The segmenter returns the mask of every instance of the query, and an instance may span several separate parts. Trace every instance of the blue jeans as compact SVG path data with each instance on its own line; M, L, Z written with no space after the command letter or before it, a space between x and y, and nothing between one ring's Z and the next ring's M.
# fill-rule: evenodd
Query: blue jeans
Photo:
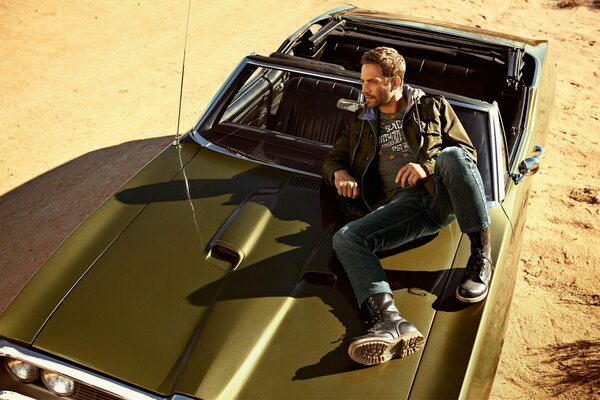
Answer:
M337 231L333 237L333 247L349 278L359 305L371 296L380 293L392 293L384 271L375 252L392 249L423 236L436 233L456 218L463 233L479 232L489 226L489 218L486 207L486 199L480 174L474 161L464 150L458 147L450 147L443 150L438 156L435 167L435 198L429 196L422 185L396 193L389 202L363 217L347 224Z

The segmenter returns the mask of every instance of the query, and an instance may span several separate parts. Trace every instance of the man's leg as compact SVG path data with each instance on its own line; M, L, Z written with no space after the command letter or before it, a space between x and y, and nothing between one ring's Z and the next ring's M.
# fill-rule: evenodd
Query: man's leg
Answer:
M370 296L383 292L392 293L384 271L375 252L392 249L417 238L437 232L440 227L431 223L424 206L422 188L399 192L390 202L361 218L347 224L337 231L333 238L333 247L349 278L360 307Z
M453 209L462 231L467 234L471 242L471 255L467 264L465 273L456 292L456 297L461 301L471 303L483 300L487 295L492 269L489 224L489 218L485 204L486 200L482 180L475 162L463 149L456 147L451 147L443 150L438 156L436 163L436 195L432 205L428 211L433 219L443 224L449 213L450 206Z
M353 340L349 347L349 355L354 361L367 365L378 364L387 361L395 356L403 357L413 353L422 347L424 338L414 325L401 316L393 301L392 292L381 264L374 251L390 249L427 234L437 232L437 226L432 226L423 206L421 187L398 193L389 203L358 220L349 223L343 227L334 235L333 246L342 264L348 275L359 305L367 314L372 323L369 333Z

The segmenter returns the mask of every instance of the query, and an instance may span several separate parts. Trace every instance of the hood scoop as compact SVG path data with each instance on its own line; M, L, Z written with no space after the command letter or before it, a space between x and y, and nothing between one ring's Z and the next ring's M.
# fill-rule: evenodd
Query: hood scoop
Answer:
M233 271L238 267L263 235L273 214L272 210L277 206L276 201L280 192L280 188L261 188L246 199L230 216L210 242L205 260L224 271ZM294 175L289 180L284 187L284 192L286 187L314 192L318 192L321 187L322 179L310 176Z
M208 250L205 260L223 271L234 271L252 250L265 231L269 221L273 217L271 211L278 188L263 188L251 195L235 210L209 243Z

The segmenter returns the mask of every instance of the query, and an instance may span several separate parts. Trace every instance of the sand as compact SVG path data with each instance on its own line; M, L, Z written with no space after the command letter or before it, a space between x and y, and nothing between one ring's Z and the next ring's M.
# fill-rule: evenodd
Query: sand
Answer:
M342 3L331 1L260 2L224 0L219 2L191 1L181 119L178 125L180 88L188 6L187 1L0 1L0 141L0 312L66 236L108 196L171 141L178 130L183 133L192 127L213 94L243 56L251 52L267 54L275 50L282 40L311 18ZM598 230L600 221L599 109L600 67L600 5L598 1L505 0L413 0L397 1L355 1L354 5L441 20L550 41L557 63L557 88L553 118L541 170L535 177L528 209L523 248L507 336L491 399L600 398L600 251Z

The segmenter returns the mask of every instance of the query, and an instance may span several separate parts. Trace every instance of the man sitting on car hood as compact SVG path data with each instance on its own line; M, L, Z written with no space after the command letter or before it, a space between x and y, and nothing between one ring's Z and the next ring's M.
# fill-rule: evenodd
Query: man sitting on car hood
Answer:
M456 218L462 230L471 240L471 254L462 280L455 295L461 301L470 303L479 302L486 297L492 270L489 234L489 218L485 204L486 199L481 178L476 163L476 151L463 127L448 102L442 96L427 96L420 90L404 85L405 60L395 49L380 46L365 53L361 60L362 89L366 102L363 108L356 111L350 123L335 144L323 165L323 177L345 200L345 211L356 219L342 227L333 237L333 246L349 278L359 305L368 315L372 325L366 335L353 339L349 347L349 356L358 363L372 365L412 354L423 346L424 338L414 325L402 317L395 305L389 283L375 252L392 249L423 236L436 233Z

